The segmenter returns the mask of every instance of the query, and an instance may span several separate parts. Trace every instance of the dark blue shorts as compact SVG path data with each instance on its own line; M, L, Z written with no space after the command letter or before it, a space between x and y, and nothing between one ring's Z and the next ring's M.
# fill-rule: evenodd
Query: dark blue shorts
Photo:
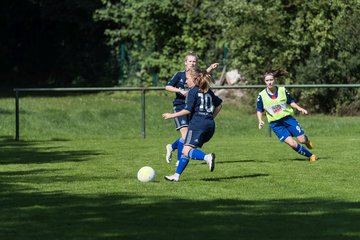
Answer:
M282 143L288 136L297 137L304 134L304 132L300 125L295 118L291 116L288 116L284 118L270 123L270 126L277 136Z
M212 137L213 136L215 131L215 127L211 127L204 130L205 129L199 130L201 129L191 129L191 127L190 127L187 133L187 134L184 145L191 146L195 148L199 147L200 148L202 147L204 143L208 142Z
M175 118L174 119L176 127L176 130L178 130L184 127L188 127L189 123L189 115L185 115L183 116L182 116ZM184 109L185 105L177 105L173 107L173 112L178 112Z

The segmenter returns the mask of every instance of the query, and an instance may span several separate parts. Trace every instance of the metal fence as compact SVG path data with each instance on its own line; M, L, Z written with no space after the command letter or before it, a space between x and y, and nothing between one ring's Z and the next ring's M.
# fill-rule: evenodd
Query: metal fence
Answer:
M15 96L15 132L15 140L18 141L20 140L20 93L23 92L94 92L117 91L137 91L141 92L141 134L144 139L146 136L146 124L145 120L146 108L146 104L145 93L149 91L165 91L164 87L149 87L145 88L137 87L97 87L93 88L14 88ZM308 84L306 85L280 85L288 88L360 88L360 84ZM263 85L238 85L236 86L215 86L211 89L261 89L266 87ZM269 130L269 134L271 133Z

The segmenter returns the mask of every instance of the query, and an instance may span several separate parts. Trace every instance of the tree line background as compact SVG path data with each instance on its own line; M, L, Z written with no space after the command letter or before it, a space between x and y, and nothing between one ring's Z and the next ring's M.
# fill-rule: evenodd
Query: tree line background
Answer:
M175 72L183 68L183 59L186 52L195 51L200 59L199 65L204 67L213 62L220 62L220 70L214 75L218 78L222 68L226 66L228 70L237 69L249 84L262 84L262 73L281 66L290 73L288 77L281 79L281 83L292 84L335 84L360 83L360 0L321 0L313 1L291 0L171 0L65 0L61 1L39 0L15 0L1 2L0 15L3 35L0 39L1 67L1 88L26 87L155 86L163 86ZM359 89L310 89L305 91L295 90L293 95L318 112L344 114L360 114Z

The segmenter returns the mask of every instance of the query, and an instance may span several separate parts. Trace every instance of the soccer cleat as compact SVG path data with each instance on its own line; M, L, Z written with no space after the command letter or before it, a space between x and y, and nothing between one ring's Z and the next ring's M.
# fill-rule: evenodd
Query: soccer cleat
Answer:
M167 144L166 147L166 162L169 163L171 162L172 158L172 150L173 152L172 146L171 144Z
M209 169L212 173L214 171L215 165L215 155L214 153L210 153L210 154L205 155L204 161L205 160L209 167Z
M310 162L314 162L318 159L316 155L314 153L309 159Z
M306 145L308 149L312 149L313 148L313 144L312 143L309 139L305 144Z
M178 182L179 180L179 175L175 174L174 174L170 176L165 176L164 178L169 181L173 181Z

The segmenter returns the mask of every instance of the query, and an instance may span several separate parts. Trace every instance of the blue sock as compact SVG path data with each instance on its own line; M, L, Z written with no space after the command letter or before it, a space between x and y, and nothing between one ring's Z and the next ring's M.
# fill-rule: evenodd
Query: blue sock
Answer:
M187 158L183 155L182 155L179 161L179 165L177 166L176 173L181 174L182 174L182 173L188 164L189 163L189 159Z
M205 153L198 149L191 149L188 154L188 155L191 159L198 160L204 160L205 154Z
M184 139L180 138L178 140L178 153L177 157L178 155L178 157L179 162L182 156L182 152L184 144Z
M170 145L172 145L172 149L174 150L178 148L178 143L180 139L181 138L177 139Z
M295 151L304 156L308 157L312 156L312 153L303 146L300 144L298 144L296 148L294 148Z

